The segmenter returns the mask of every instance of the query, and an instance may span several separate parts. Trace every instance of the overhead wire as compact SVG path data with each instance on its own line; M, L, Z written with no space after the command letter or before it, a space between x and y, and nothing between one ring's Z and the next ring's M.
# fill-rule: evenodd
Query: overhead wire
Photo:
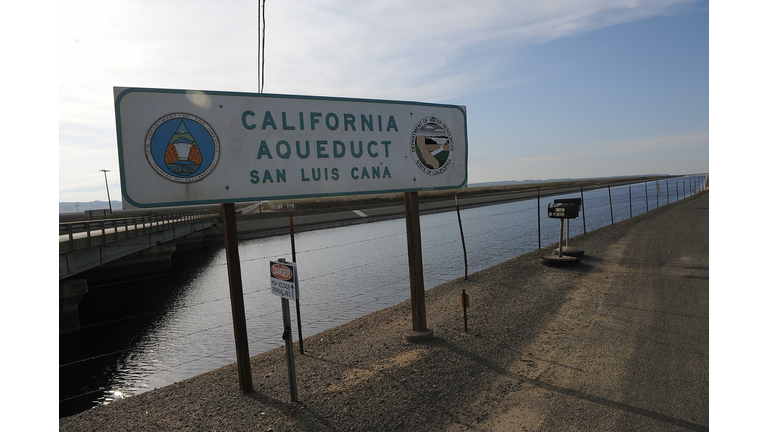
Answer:
M257 52L258 56L257 67L257 83L258 93L263 93L264 85L264 71L265 49L265 36L266 32L265 9L265 0L258 0L258 31Z

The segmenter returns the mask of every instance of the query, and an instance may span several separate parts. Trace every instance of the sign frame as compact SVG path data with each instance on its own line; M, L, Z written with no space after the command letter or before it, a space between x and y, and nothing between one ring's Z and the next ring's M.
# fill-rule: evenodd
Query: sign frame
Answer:
M462 188L468 183L468 141L466 108L458 105L386 100L216 91L114 87L115 114L122 197L125 206L143 208L402 192ZM169 137L181 138L179 150L171 152Z

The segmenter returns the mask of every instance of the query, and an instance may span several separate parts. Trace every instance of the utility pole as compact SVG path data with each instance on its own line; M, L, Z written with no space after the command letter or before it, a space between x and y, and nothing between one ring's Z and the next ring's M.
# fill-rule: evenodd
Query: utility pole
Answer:
M109 208L110 210L110 214L112 214L112 209L108 186L107 177L106 173L111 171L109 170L101 170L99 171L104 172L105 182L107 191Z

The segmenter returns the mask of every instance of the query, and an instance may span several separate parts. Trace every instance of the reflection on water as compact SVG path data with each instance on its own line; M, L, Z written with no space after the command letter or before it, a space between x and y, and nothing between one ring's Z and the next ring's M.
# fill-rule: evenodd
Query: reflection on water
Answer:
M219 244L203 251L174 253L174 273L98 286L89 286L89 293L80 303L82 329L80 334L60 339L60 416L71 415L96 404L101 404L163 386L236 362L225 252ZM306 337L408 299L410 294L404 219L298 233L295 238L301 297L302 333ZM545 246L557 242L560 221L547 218L545 199L538 220L535 200L462 210L461 215L468 256L469 274L538 248L538 225L541 224L541 244ZM254 355L283 345L280 298L271 293L269 282L269 260L284 258L291 262L291 247L288 235L268 238L241 241L239 247L250 355ZM421 216L425 287L430 288L464 275L463 250L455 211ZM584 211L588 231L611 223L608 190L585 191ZM629 193L627 186L611 190L614 222L629 218ZM645 188L641 184L631 187L633 215L646 211ZM584 222L581 218L569 222L571 237L582 233ZM651 183L652 193L648 208L656 208L656 185ZM666 204L666 187L662 184L660 205ZM292 305L293 328L296 332L295 309ZM579 197L572 193L561 198Z

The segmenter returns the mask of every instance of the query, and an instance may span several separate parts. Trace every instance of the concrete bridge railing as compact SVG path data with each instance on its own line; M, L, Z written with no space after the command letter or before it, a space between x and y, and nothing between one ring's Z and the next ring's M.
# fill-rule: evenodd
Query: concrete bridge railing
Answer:
M80 249L85 249L129 238L142 236L148 233L161 231L197 222L220 218L220 212L197 212L192 213L144 216L123 218L68 222L59 224L59 254L65 253Z
M216 224L220 216L220 212L199 212L191 213L146 216L59 223L59 240L60 280L86 270L126 256L208 228Z

